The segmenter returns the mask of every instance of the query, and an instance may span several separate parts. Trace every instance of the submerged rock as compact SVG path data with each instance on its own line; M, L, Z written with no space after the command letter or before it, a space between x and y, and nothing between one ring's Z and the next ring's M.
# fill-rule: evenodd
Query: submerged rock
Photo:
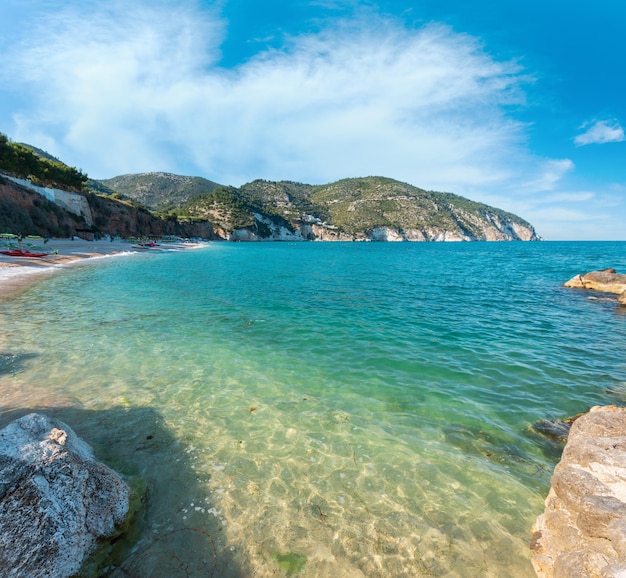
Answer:
M594 408L573 422L561 460L554 471L544 513L538 517L533 527L533 538L531 544L533 566L538 578L613 577L626 576L626 408L607 406Z
M575 420L585 414L577 414L575 416L563 419L537 420L532 427L534 431L551 440L561 443L566 443L571 427Z
M614 268L609 268L603 270L590 272L585 274L575 276L564 284L565 287L587 289L621 295L619 299L621 303L626 303L626 274L618 274Z
M110 537L117 533L117 527L124 522L129 510L129 487L119 476L105 465L95 461L91 447L83 441L63 422L40 414L30 414L19 419L0 431L0 567L12 576L33 578L48 577L62 578L76 574L84 562L95 549L99 539Z

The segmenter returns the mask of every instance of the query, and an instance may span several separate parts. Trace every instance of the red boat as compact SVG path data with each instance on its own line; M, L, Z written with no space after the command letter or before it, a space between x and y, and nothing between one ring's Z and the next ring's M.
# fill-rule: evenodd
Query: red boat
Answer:
M48 255L48 253L40 253L32 252L28 250L16 249L12 249L4 251L0 251L0 253L6 255L16 257L43 257Z

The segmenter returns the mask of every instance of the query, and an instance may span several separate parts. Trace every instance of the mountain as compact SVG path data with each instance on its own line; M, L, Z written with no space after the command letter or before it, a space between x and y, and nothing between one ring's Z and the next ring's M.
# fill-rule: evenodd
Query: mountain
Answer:
M124 175L104 180L91 180L81 171L66 165L46 152L26 144L13 143L0 132L0 168L6 175L0 197L2 212L0 222L9 233L16 227L19 214L20 229L46 231L52 234L74 230L131 235L180 234L235 240L445 241L502 240L539 240L533 226L516 215L453 194L429 191L385 177L350 178L324 185L311 185L289 181L256 180L238 188L223 186L207 179L160 172ZM55 213L55 206L70 208L80 205L84 208L70 216ZM56 214L50 227L46 228L46 215ZM47 199L31 198L31 190ZM23 179L18 185L10 179Z
M133 202L122 198L112 190L88 180L87 175L40 149L29 145L10 141L6 135L0 132L0 232L22 235L61 236L111 234L125 237L173 235L215 238L210 222L183 223L172 217L161 218Z
M25 148L29 150L38 157L45 160L50 161L54 163L59 163L67 167L67 165L61 161L61 160L47 152L32 145L25 143L16 143L17 145Z
M185 177L163 173L148 173L137 175L127 175L97 182L116 194L186 221L206 220L210 222L219 237L231 240L347 240L414 241L533 240L540 239L531 225L516 215L453 194L429 191L385 177L350 178L324 185L311 185L289 181L256 180L238 188L222 186L198 177Z
M515 215L453 194L428 191L388 178L378 177L344 179L327 185L314 186L288 182L255 181L241 187L244 196L267 210L279 214L294 226L303 222L329 228L347 238L378 240L442 241L471 240L535 240L539 238L531 224Z
M89 181L88 186L98 192L111 194L116 193L122 198L129 199L153 211L164 212L177 206L200 194L211 192L220 185L209 180L199 177L182 176L161 172L130 174L115 177L110 179Z

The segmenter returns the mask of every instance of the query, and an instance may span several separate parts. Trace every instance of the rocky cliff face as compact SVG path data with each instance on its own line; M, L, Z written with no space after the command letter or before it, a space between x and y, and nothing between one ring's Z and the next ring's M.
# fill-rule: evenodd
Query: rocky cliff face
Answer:
M463 234L456 231L450 231L437 227L427 227L423 229L404 229L385 226L374 227L363 232L349 233L327 224L304 222L293 224L289 228L259 214L255 214L255 223L252 227L236 229L230 232L226 229L215 230L220 238L232 241L365 241L380 242L441 242L538 240L533 228L507 224L501 228L493 226L487 226L480 235Z
M616 578L626 576L626 408L609 406L594 408L573 423L560 463L555 468L543 514L538 517L533 528L533 537L531 545L533 565L538 578Z
M126 237L130 237L175 235L187 237L199 237L207 239L215 239L212 224L206 221L199 221L191 223L181 223L175 220L164 220L152 214L145 209L95 195L90 193L87 197L94 219L94 224L101 232Z
M206 221L199 221L191 223L180 223L174 220L166 220L156 217L146 210L123 202L89 193L80 194L44 188L40 191L35 188L4 178L0 178L0 231L26 235L33 234L54 237L71 236L82 230L92 230L105 234L119 235L123 237L173 235L211 239L215 238L212 224Z
M71 235L76 228L84 225L84 220L64 209L52 201L13 182L0 177L0 232L27 235L31 234L62 237Z
M88 201L85 196L78 193L52 188L41 187L33 184L28 180L7 176L6 179L33 191L37 193L56 205L58 205L71 213L84 220L85 224L90 227L93 225L93 218Z

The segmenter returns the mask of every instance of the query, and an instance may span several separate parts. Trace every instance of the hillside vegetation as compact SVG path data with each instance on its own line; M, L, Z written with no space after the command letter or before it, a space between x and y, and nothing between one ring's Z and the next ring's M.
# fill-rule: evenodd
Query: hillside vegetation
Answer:
M95 181L90 181L90 188L109 194L117 193L121 198L129 198L153 211L165 213L188 201L193 197L213 191L219 185L209 180L199 177L190 177L161 172L153 173L129 174L115 177L110 179Z
M325 185L312 186L298 183L257 181L244 185L241 189L244 197L294 223L311 216L352 236L368 233L375 229L386 228L398 231L443 232L470 240L488 238L487 227L527 230L530 239L537 237L530 223L515 215L453 194L428 191L389 178L379 177L345 179Z
M184 220L207 219L227 237L237 229L251 229L261 238L272 238L272 228L280 227L292 233L311 223L333 229L343 239L368 238L372 231L384 228L403 234L408 231L412 240L455 240L537 238L531 225L516 215L453 194L429 191L385 177L372 177L345 179L325 185L310 185L288 181L277 182L257 180L237 188L221 186L203 179L158 173L147 173L138 175L127 175L99 182L117 193L156 210L160 210ZM317 238L319 233L301 233L302 238ZM202 188L207 189L197 195L192 194Z
M538 238L531 225L516 215L453 194L428 191L389 178L379 177L351 178L324 185L310 185L289 181L256 180L238 188L221 186L203 179L158 173L127 175L99 182L119 194L182 220L206 219L211 222L224 238L229 238L237 230L248 229L254 239L284 238L290 234L302 239L325 238L324 230L333 232L332 239L351 240L373 239L384 240L391 235L408 240L532 240ZM202 193L192 194L203 188Z
M81 215L67 217L54 206L37 198L27 200L8 190L15 186L4 181L4 199L0 198L0 222L7 233L16 228L41 231L47 230L52 234L80 229L112 234L154 234L161 231L186 233L203 231L208 235L231 240L339 240L422 241L521 240L535 240L539 238L531 225L516 215L453 194L429 191L385 177L350 178L323 185L311 185L290 181L255 180L238 188L220 185L207 179L160 172L123 175L104 180L91 180L81 171L66 165L46 152L29 145L13 143L0 132L0 171L40 186L79 193L89 205L85 210L92 213L85 222L80 221ZM55 201L55 196L39 191Z
M190 223L179 222L175 217L162 218L137 203L94 181L89 181L87 175L76 169L66 165L48 153L30 145L12 142L0 132L0 210L0 232L21 235L40 235L46 237L60 237L91 234L119 235L123 237L174 235L213 238L213 230L210 223L200 220ZM53 191L65 191L64 197L80 198L81 211L72 210L58 200L58 194ZM19 184L2 176L2 174L23 180ZM43 195L49 189L49 194Z
M529 226L527 222L516 216L486 205L472 201L458 195L423 190L416 187L387 178L370 177L358 179L346 179L327 185L314 188L310 196L311 201L325 208L333 224L352 233L382 226L400 229L425 229L433 227L452 232L466 233L471 236L479 236L481 232L481 221L491 216Z
M15 176L28 179L36 185L45 187L49 186L71 191L82 191L88 179L87 175L76 169L68 166L48 154L27 145L11 142L6 135L0 133L0 170Z

